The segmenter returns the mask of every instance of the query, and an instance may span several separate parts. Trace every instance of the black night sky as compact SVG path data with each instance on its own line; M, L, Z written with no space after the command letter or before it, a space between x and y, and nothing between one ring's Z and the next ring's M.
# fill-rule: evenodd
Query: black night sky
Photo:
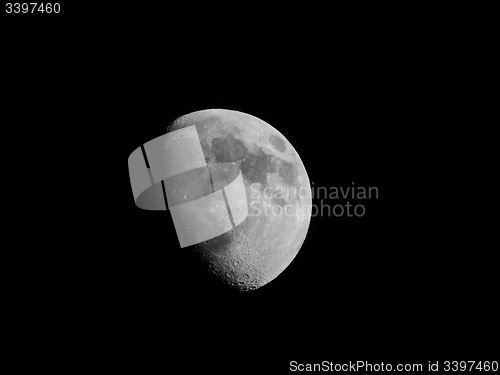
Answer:
M442 195L450 170L440 161L450 152L444 112L456 110L445 93L456 83L448 77L447 48L415 27L404 28L407 18L387 24L358 11L344 15L339 11L292 9L228 9L232 16L222 16L217 7L196 12L166 7L153 10L141 5L137 13L128 7L85 9L63 3L64 14L52 23L40 15L3 25L5 57L12 63L8 95L19 108L16 126L38 146L37 166L30 183L38 183L38 194L30 193L36 213L23 221L36 226L36 247L22 240L17 283L29 308L20 310L27 323L36 314L32 329L49 338L51 331L39 326L44 321L63 328L63 339L81 338L84 347L103 348L102 356L120 365L155 366L167 371L186 366L236 373L250 371L286 373L291 360L306 362L364 360L397 362L404 358L422 358L421 363L440 357L466 333L485 332L493 317L493 256L465 232L458 242L454 213L446 208L454 199ZM310 179L316 186L377 186L379 199L357 201L365 206L364 217L313 217L306 240L294 261L278 278L254 292L240 293L223 286L198 264L190 252L179 248L168 212L145 212L134 207L126 160L135 148L165 131L169 123L183 114L210 108L231 109L251 114L271 124L289 140L302 159ZM481 336L468 342L483 343ZM481 263L482 272L473 271Z

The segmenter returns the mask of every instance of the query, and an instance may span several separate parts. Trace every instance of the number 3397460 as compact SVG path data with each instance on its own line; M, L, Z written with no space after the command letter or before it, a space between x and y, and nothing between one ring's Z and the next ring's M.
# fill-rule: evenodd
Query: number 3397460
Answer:
M6 7L5 9L6 13L16 13L14 14L21 13L60 13L60 3L6 3Z

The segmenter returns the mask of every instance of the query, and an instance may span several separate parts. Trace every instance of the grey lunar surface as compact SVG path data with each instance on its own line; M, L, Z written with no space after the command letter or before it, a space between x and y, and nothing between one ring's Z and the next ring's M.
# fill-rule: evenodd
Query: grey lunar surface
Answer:
M248 216L242 224L224 234L193 246L193 248L207 266L220 280L239 290L251 290L261 287L275 278L290 264L300 249L305 239L310 222L311 193L309 180L301 159L290 143L275 129L265 122L253 116L235 111L215 109L194 112L176 119L169 127L167 131L173 131L195 124L204 154L212 174L215 190L232 182L241 169L248 203Z

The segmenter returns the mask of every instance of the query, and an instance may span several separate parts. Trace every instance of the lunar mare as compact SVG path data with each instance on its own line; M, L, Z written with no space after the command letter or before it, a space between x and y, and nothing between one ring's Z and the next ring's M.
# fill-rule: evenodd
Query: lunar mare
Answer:
M191 113L175 120L168 128L169 132L195 126L206 164L212 176L215 191L238 178L243 179L243 184L238 184L224 190L226 199L231 205L232 216L235 226L223 234L192 246L192 250L198 253L205 264L220 280L239 290L253 290L266 284L278 276L293 260L304 242L310 222L311 192L309 180L304 166L297 152L281 133L265 122L253 116L241 112L219 109L210 109ZM241 197L243 186L246 196L246 203ZM226 230L228 223L220 223ZM183 250L189 251L190 247ZM201 178L207 178L200 174Z

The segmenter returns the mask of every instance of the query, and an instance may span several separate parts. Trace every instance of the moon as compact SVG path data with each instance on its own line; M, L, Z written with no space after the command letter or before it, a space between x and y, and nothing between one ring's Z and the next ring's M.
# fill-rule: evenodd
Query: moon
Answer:
M237 111L221 109L210 109L190 113L175 120L168 128L169 132L195 125L206 161L211 171L214 183L223 186L232 181L240 171L243 177L248 205L248 215L242 223L228 232L204 242L192 246L192 250L196 252L211 272L224 283L240 291L254 290L270 282L286 269L298 253L306 237L311 217L311 189L309 179L302 161L293 147L281 133L259 118Z

